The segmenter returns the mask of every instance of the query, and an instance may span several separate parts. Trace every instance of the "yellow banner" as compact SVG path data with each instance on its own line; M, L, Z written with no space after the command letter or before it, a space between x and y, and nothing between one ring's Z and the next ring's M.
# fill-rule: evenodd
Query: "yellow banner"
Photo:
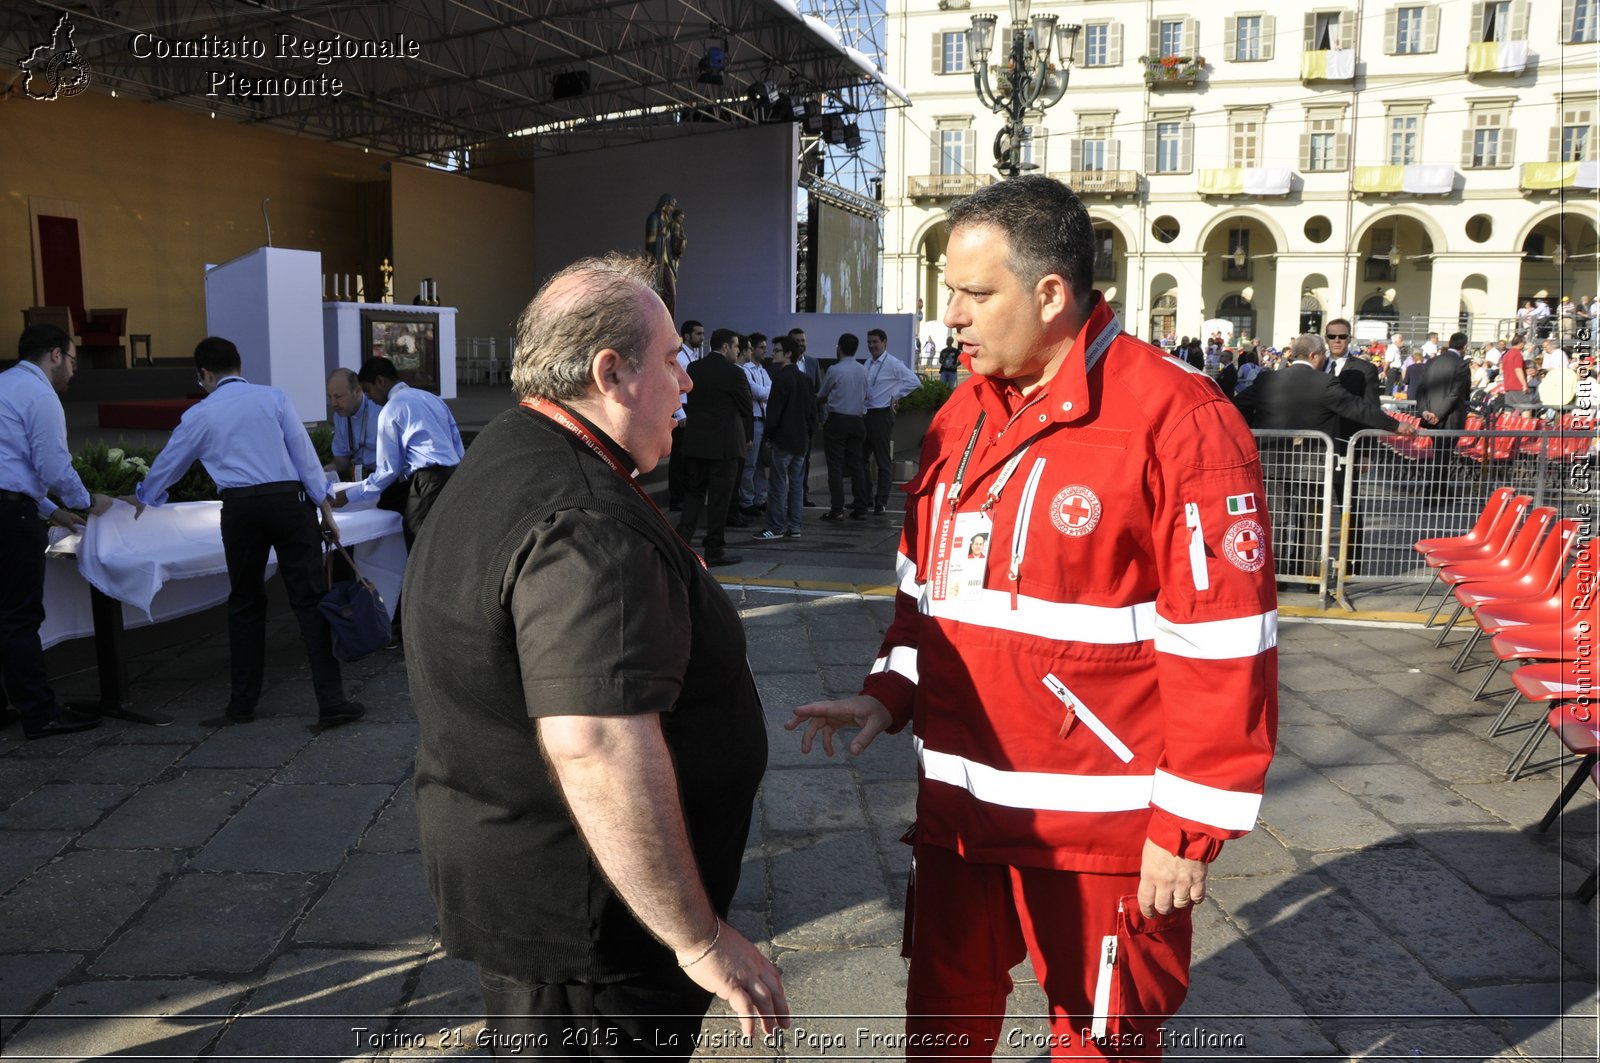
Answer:
M1472 73L1486 73L1498 71L1500 65L1500 44L1496 40L1469 44L1467 64L1467 72Z
M1521 188L1532 190L1548 190L1572 187L1576 178L1578 166L1577 162L1539 162L1522 164Z
M1371 193L1397 193L1403 190L1404 166L1357 166L1354 175L1354 184L1356 191Z
M1302 64L1301 79L1326 79L1328 75L1328 52L1324 50L1316 50L1302 52Z
M1244 171L1240 168L1220 168L1216 169L1199 169L1198 174L1198 191L1203 195L1225 196L1242 195L1244 190Z

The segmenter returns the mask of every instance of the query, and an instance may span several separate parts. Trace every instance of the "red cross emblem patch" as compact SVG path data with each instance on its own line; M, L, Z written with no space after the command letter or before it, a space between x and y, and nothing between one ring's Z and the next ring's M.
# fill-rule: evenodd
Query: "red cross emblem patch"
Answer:
M1070 485L1061 489L1054 497L1051 508L1051 519L1056 529L1067 536L1078 537L1087 535L1095 529L1102 515L1102 504L1090 487L1082 485Z
M1224 534L1222 545L1224 557L1234 566L1247 573L1253 573L1263 568L1266 562L1265 530L1257 520L1241 519L1230 526Z

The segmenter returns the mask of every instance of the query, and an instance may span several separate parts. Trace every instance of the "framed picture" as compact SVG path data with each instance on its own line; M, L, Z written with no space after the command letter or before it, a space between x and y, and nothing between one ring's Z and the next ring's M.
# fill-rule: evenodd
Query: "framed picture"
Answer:
M375 356L387 358L394 363L403 381L411 386L440 393L439 342L439 317L437 313L401 313L379 310L362 310L361 318L364 341L362 361Z

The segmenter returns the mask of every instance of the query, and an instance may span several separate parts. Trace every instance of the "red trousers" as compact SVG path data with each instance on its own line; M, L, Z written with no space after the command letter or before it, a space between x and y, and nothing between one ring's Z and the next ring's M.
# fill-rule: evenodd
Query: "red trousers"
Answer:
M918 842L906 921L906 952L910 959L907 999L907 1058L991 1058L998 1044L1011 988L1010 969L1029 956L1049 1004L1049 1036L1014 1029L1003 1047L1010 1055L1021 1049L1060 1058L1159 1058L1159 1026L1177 1010L1187 993L1192 931L1190 908L1146 920L1137 905L1138 875L1095 874L970 863L953 850ZM1096 1014L1103 1016L1103 1035L1096 1037Z

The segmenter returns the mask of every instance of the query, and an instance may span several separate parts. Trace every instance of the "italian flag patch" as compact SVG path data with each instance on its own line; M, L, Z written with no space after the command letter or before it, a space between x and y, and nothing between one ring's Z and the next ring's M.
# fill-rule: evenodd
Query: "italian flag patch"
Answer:
M1228 496L1226 500L1227 512L1231 515L1239 515L1257 512L1256 502L1254 493L1246 493L1240 495Z

